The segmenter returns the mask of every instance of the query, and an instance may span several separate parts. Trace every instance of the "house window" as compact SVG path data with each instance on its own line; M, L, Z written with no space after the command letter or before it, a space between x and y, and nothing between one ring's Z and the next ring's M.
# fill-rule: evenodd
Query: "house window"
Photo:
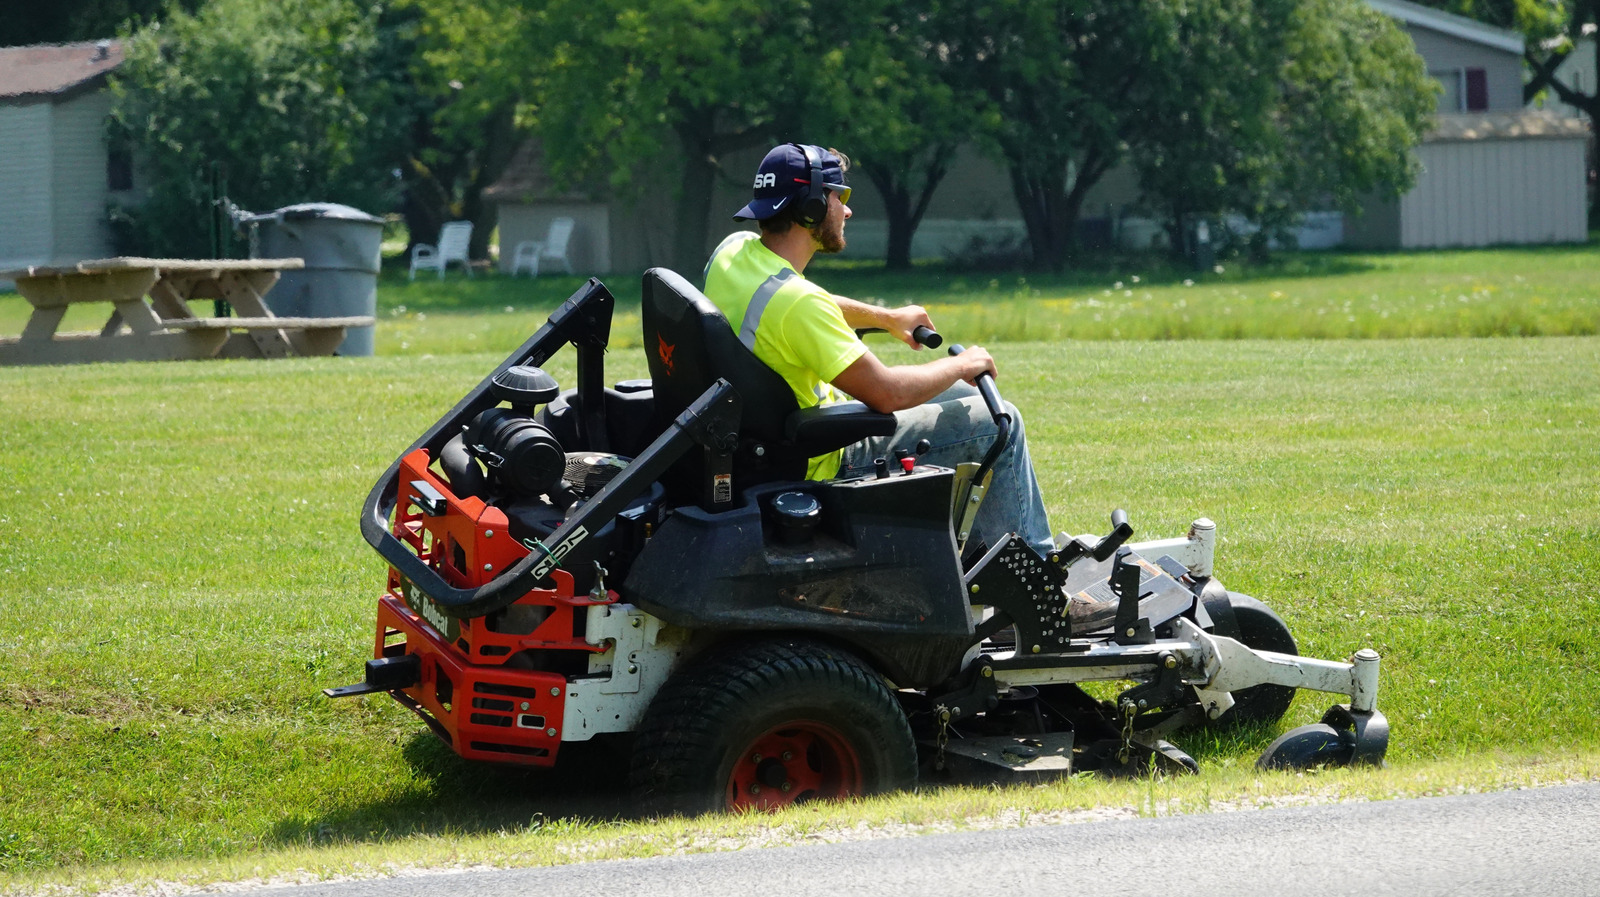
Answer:
M1463 70L1465 110L1469 112L1486 111L1489 107L1486 71L1481 68L1468 68Z
M1442 89L1437 106L1439 113L1486 112L1489 108L1486 70L1481 68L1456 68L1430 71L1430 75L1439 83Z
M133 169L131 153L127 150L112 149L108 152L107 161L107 186L110 191L125 191L133 188Z

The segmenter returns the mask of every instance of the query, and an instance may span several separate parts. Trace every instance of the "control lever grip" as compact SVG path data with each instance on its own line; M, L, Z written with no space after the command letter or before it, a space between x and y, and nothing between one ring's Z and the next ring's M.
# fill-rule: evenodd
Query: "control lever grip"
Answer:
M912 338L918 343L929 348L939 348L943 343L943 336L925 325L919 325L912 330ZM884 328L858 328L854 331L859 338L871 334L888 333Z
M1121 545L1134 533L1125 510L1118 508L1111 513L1112 531L1099 541L1092 550L1091 554L1095 561L1102 562L1110 558Z
M986 372L977 376L974 381L993 419L998 421L1002 418L1009 420L1010 416L1004 409L992 374ZM965 351L965 347L960 343L951 345L947 351L950 356L957 356Z

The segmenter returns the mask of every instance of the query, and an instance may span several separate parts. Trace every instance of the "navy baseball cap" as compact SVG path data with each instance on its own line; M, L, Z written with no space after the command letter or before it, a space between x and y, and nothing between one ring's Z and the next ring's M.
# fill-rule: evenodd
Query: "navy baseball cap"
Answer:
M805 152L797 144L784 144L771 149L761 162L753 184L753 200L733 216L736 220L765 220L788 208L791 201L806 191L811 181L810 171ZM847 202L852 189L845 182L846 164L840 156L822 147L811 146L815 156L821 160L820 170L823 186L840 194L841 201Z

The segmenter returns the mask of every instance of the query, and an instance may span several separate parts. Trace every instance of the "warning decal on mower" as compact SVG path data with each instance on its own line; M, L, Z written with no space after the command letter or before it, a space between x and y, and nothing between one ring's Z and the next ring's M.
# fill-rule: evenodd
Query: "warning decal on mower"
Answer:
M725 503L732 501L732 475L725 473L714 474L713 497L713 503Z
M559 561L588 536L586 528L580 525L565 539L549 550L545 557L538 562L533 569L533 574L536 578L543 578L554 568L559 565Z

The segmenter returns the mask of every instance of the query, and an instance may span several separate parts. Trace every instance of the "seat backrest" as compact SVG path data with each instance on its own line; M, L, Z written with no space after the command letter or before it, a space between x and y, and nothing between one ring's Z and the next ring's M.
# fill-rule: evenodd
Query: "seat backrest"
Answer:
M471 221L457 221L444 224L441 228L439 239L439 255L446 259L466 259L473 226Z
M551 223L545 243L545 255L553 257L561 257L565 256L569 242L575 227L574 219L567 217L555 218Z
M743 345L717 306L679 275L665 268L652 268L643 275L642 317L646 355L652 380L658 432L721 377L729 381L742 398L740 445L734 459L735 490L778 479L804 479L807 457L784 443L784 428L787 417L799 408L789 384ZM681 500L695 500L700 493L701 456L691 451L665 480L669 493Z

